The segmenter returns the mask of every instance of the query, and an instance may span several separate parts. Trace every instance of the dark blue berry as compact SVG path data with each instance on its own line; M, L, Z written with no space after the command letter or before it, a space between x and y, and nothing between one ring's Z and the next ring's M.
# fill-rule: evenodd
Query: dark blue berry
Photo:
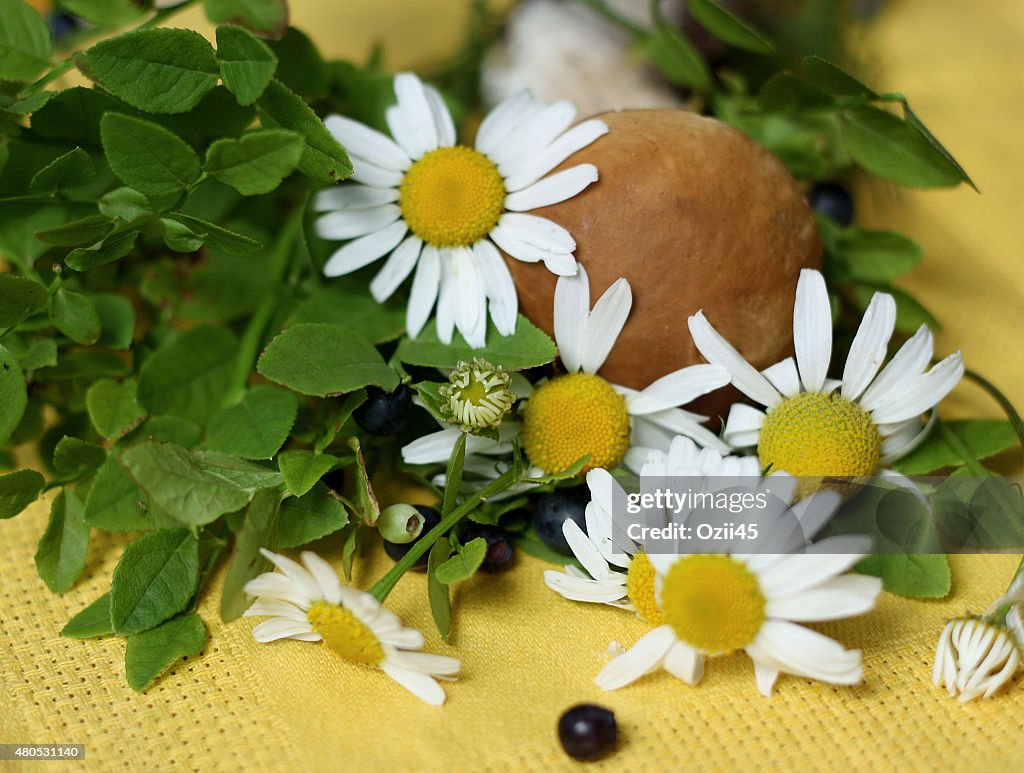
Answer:
M849 192L842 186L836 183L822 182L814 185L808 194L808 201L815 212L828 217L844 227L852 223L854 211L854 202Z
M571 554L571 550L563 534L562 527L564 521L571 519L586 532L585 510L589 500L589 491L586 486L573 489L556 491L539 497L532 521L533 528L540 539L551 548L563 554Z
M484 538L487 543L487 550L481 568L487 571L494 572L502 571L509 566L514 556L513 547L509 541L506 533L499 527L471 522L463 532L463 543L476 538Z
M568 709L560 718L558 724L558 732L560 743L567 754L578 761L591 761L601 758L614 748L617 737L617 727L613 711L594 704L581 704Z
M421 539L440 523L441 519L440 513L434 508L423 505L413 505L424 518L424 523L418 538L411 542L402 544L383 541L385 551L393 560L398 561ZM428 550L416 561L415 566L425 566L428 558Z
M354 420L366 433L377 436L386 436L395 434L404 427L411 403L412 390L403 383L394 392L388 393L376 387L367 387L368 397L353 413Z
M81 26L80 20L76 17L70 14L63 12L59 12L50 14L47 19L52 35L58 42L76 32Z

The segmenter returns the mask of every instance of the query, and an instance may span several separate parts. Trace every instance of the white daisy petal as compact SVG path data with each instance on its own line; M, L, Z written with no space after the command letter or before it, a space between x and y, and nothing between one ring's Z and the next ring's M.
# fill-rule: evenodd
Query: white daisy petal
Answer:
M779 597L773 597L768 600L765 614L771 618L780 618L798 622L816 622L841 619L862 614L872 609L881 590L881 579L871 576L850 574L832 578L806 590Z
M482 279L479 275L473 253L469 248L458 248L452 251L451 268L451 280L454 286L455 300L455 320L459 331L470 345L480 349L484 344L486 313L486 293Z
M290 603L273 598L263 597L257 599L243 614L243 616L270 616L290 619L295 621L308 623L306 612Z
M580 366L583 372L591 374L596 373L602 366L623 328L632 306L632 292L627 280L619 278L600 297L589 314L583 334Z
M820 391L824 384L831 358L832 336L831 305L823 276L820 272L810 269L802 269L797 285L793 326L795 356L802 383L806 391Z
M751 406L741 403L736 403L730 409L723 435L725 441L735 448L752 447L757 445L760 430L766 418L766 413Z
M479 269L483 279L490 309L490 315L499 333L504 336L512 335L515 331L518 313L518 297L510 271L504 260L490 241L481 239L473 247Z
M579 371L582 365L584 333L589 313L590 293L588 276L584 267L579 264L576 276L560 277L557 282L554 294L553 315L554 335L560 358L567 371L571 373Z
M782 621L770 620L763 625L754 642L745 648L756 660L756 654L763 654L769 662L773 660L781 665L783 670L789 673L835 684L851 685L860 682L862 675L860 651L847 650L829 637L795 624Z
M406 318L407 333L412 338L416 338L428 320L433 309L438 295L441 279L440 257L437 248L426 244L421 251L409 296Z
M335 114L324 118L324 125L337 140L343 145L350 154L361 157L382 168L400 172L408 169L412 162L408 155L388 136L359 122Z
M430 705L439 706L445 702L446 696L442 687L431 677L425 674L385 664L381 668L389 676L404 688Z
M933 411L928 421L923 423L918 416L893 426L885 436L882 443L880 464L886 464L909 453L917 447L929 433L937 417L937 413Z
M420 631L413 629L401 627L400 622L398 627L389 627L391 628L378 627L375 632L382 643L393 647L413 650L421 648L424 644L425 640L423 635ZM393 655L388 660L393 662Z
M547 147L559 135L569 128L576 115L576 109L570 102L561 101L546 106L507 135L500 145L487 155L497 163L503 176L519 171L524 160L536 155L538 149Z
M850 348L843 373L841 392L842 396L850 400L857 400L877 374L887 354L888 344L894 331L896 319L896 303L891 295L883 293L875 293L864 315Z
M375 261L395 248L402 240L407 230L406 224L402 221L398 221L377 232L362 237L346 244L334 252L328 260L324 268L324 276L335 277L351 273Z
M811 588L846 571L864 557L858 554L821 554L807 553L788 555L763 572L759 578L759 584L764 594L769 598L785 594L791 594Z
M381 167L361 157L350 153L350 161L354 170L349 180L363 185L378 189L396 188L400 185L403 178L403 173Z
M265 558L270 561L290 580L312 600L323 600L322 590L314 578L302 565L283 555L278 554L264 548L260 548L259 552Z
M503 142L506 136L525 120L543 108L543 104L532 97L529 91L523 90L512 95L501 102L484 117L477 132L475 147L480 152L488 155Z
M755 678L758 689L761 695L765 697L770 697L775 683L779 674L778 670L762 664L754 659Z
M309 572L318 584L325 601L334 604L340 604L342 595L341 584L337 574L331 566L326 561L316 554L310 551L302 551L301 556L302 560Z
M594 681L599 688L605 691L617 689L629 684L659 667L668 651L677 641L675 634L670 626L664 625L652 630L645 635L631 648L624 653L614 658L600 670Z
M404 463L412 465L425 464L432 464L445 461L450 457L461 431L447 426L446 428L420 437L406 445L402 449L402 458Z
M401 216L401 211L397 205L389 204L370 209L356 210L339 210L327 213L318 218L315 225L316 232L319 237L328 240L347 240L378 231L387 227Z
M728 371L718 365L700 364L680 369L656 380L635 397L626 401L630 415L643 414L688 404L695 399L729 383L730 375Z
M500 217L499 222L510 235L523 242L540 248L547 251L562 253L572 253L576 247L576 243L569 232L561 226L546 218L520 213L506 212Z
M886 400L872 411L872 418L876 423L883 424L901 422L921 414L937 405L960 381L965 371L961 354L957 352L945 358L923 375L916 378L902 395L893 399Z
M305 589L296 585L291 579L280 573L266 572L259 575L245 584L244 589L248 595L283 601L287 602L302 609L308 609L312 601Z
M529 263L544 261L549 270L561 276L573 276L576 272L576 261L570 253L558 253L524 241L519 238L505 226L499 222L488 235L493 242L512 258Z
M423 241L414 235L410 235L393 251L382 268L370 283L370 293L379 304L386 301L408 277L415 267L420 256Z
M762 373L783 396L790 397L800 393L801 389L800 379L794 357L788 357L783 360L765 369Z
M462 667L459 659L451 657L424 652L397 651L389 654L387 659L388 663L407 670L416 671L438 677L447 677L457 675ZM421 633L419 638L422 643L423 638ZM406 633L412 629L405 629ZM418 631L411 631L418 634Z
M337 186L319 191L314 198L314 209L318 211L347 210L364 210L378 207L385 204L396 202L399 197L399 191L394 188L376 188L355 184L349 185Z
M512 211L523 212L555 204L575 196L598 179L598 169L592 164L580 164L547 177L521 190L507 194L505 201L505 208Z
M770 408L781 402L782 397L768 379L746 361L709 323L701 310L688 319L688 326L695 345L700 352L710 363L722 366L731 373L733 385L749 397Z
M520 169L505 179L506 191L513 192L518 191L534 183L582 148L586 147L609 131L608 126L603 121L592 119L581 123L566 132L538 154L524 161Z
M545 570L544 575L545 584L552 590L569 600L593 603L609 603L621 600L627 596L624 584L617 584L609 580L598 580L587 578L579 578L554 570Z
M695 441L701 446L711 448L721 453L728 453L730 449L716 434L700 424L693 418L694 414L675 408L672 408L632 417L635 427L642 422L649 422Z
M576 522L568 518L562 524L562 532L573 554L592 578L599 580L609 577L611 572L607 563L598 550Z
M403 147L412 159L417 159L425 153L437 149L439 145L438 133L433 111L427 98L424 86L417 76L410 73L399 73L394 80L394 89L398 104L399 111L394 122L402 124L406 141L410 147ZM402 145L402 141L396 134L396 138ZM389 128L393 128L389 119Z
M453 256L451 249L440 249L439 253L441 266L441 271L436 314L436 327L439 339L446 344L451 344L455 327L456 307L459 301L452 265Z
M257 624L252 631L257 642L266 643L285 638L292 638L299 635L312 633L312 629L309 621L299 621L282 618L273 618Z
M425 85L424 91L433 116L437 132L439 147L449 147L455 145L457 137L456 130L451 114L440 93L433 86Z
M870 386L866 389L859 402L865 410L870 411L892 396L897 396L901 390L901 384L911 382L924 372L933 355L933 335L926 326L922 325L911 338L907 340Z
M677 641L668 651L662 664L663 668L677 678L691 685L697 684L704 675L705 656L682 641Z

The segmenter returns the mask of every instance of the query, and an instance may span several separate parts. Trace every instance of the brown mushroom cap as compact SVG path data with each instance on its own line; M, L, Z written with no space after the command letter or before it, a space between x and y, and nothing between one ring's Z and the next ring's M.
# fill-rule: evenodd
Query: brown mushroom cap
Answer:
M640 390L667 373L702 360L689 335L686 318L702 308L711 323L756 367L764 368L792 354L792 316L795 287L801 267L820 268L822 249L814 217L800 188L779 159L740 132L716 120L680 110L639 110L603 114L610 132L563 163L559 170L582 163L595 163L601 178L580 194L564 202L533 211L566 227L577 241L576 259L588 269L592 305L619 276L629 279L633 294L632 312L600 375L612 382ZM553 333L553 296L556 279L542 264L507 260L518 290L521 312L549 334ZM719 414L736 395L721 392L697 405L697 409Z

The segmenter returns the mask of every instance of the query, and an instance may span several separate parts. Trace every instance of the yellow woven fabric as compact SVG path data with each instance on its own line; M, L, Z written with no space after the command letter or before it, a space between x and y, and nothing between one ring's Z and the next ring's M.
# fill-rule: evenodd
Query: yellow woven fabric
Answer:
M1017 557L953 557L954 589L948 600L921 603L884 595L870 616L818 628L864 653L865 681L860 687L843 689L783 676L771 700L757 694L751 664L743 654L712 661L702 685L689 688L662 673L623 690L603 695L591 684L612 639L631 645L646 628L627 613L564 601L542 586L543 563L522 556L513 572L476 578L456 590L460 624L449 648L433 633L421 574L404 578L388 601L390 608L427 634L427 649L463 658L464 678L447 687L449 702L439 710L421 703L378 672L347 665L317 645L292 641L259 646L251 638L251 619L222 626L216 612L217 584L199 609L211 632L205 653L180 664L143 696L131 692L122 676L123 642L112 638L85 642L60 639L63 622L105 590L124 540L100 535L94 539L83 579L63 597L50 594L35 574L32 557L47 516L45 502L0 527L0 742L85 743L87 761L63 763L61 769L130 770L138 769L372 771L453 769L538 771L578 769L562 754L553 731L559 713L574 702L597 701L615 710L623 739L616 755L589 768L598 771L811 769L830 770L1014 770L1024 765L1020 736L1024 692L1020 678L995 699L961 706L929 683L935 641L946 619L986 606L1006 585ZM1024 364L1007 354L1007 345L1024 326L1019 263L1022 150L1016 133L1024 118L1019 96L1024 60L1024 19L1018 0L954 3L895 1L872 35L883 85L898 86L973 174L985 193L875 194L874 223L893 225L925 242L928 266L906 282L947 324L939 349L963 348L969 365L994 377L1018 405L1024 405ZM329 54L358 45L345 27L296 12L298 22L316 33ZM997 415L995 407L975 390L960 389L949 414ZM378 553L355 577L360 588L370 585L389 565ZM0 763L14 770L34 770L33 763ZM337 553L328 545L317 547L336 563Z

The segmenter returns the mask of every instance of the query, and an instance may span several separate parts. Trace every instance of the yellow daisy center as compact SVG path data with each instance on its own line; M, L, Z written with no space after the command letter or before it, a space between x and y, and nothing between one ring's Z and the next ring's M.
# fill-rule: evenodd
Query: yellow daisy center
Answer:
M307 613L307 618L313 628L322 638L325 645L347 660L361 664L373 666L379 665L384 660L384 651L375 634L349 610L343 607L321 601L313 602Z
M639 616L652 625L656 626L664 623L664 618L661 610L657 603L655 593L655 585L656 573L646 554L638 553L633 558L628 569L627 578L627 593Z
M480 152L464 146L442 147L425 154L410 167L400 184L398 201L404 220L415 235L432 245L439 247L469 246L485 236L495 227L504 208L505 190L504 181L495 164Z
M762 466L785 471L795 476L861 477L872 474L877 467L881 452L881 437L870 415L856 403L835 393L807 392L788 398L768 413L759 434L758 455Z
M726 555L691 555L680 559L672 567L662 583L661 602L664 618L682 641L708 654L725 654L744 647L753 641L764 622L766 602L755 575L742 563Z
M630 421L624 397L616 392L608 382L594 375L575 373L554 378L538 388L525 407L521 439L527 455L533 464L550 473L563 471L585 455L590 457L583 470L598 468L612 469L620 463L628 450L630 441Z

